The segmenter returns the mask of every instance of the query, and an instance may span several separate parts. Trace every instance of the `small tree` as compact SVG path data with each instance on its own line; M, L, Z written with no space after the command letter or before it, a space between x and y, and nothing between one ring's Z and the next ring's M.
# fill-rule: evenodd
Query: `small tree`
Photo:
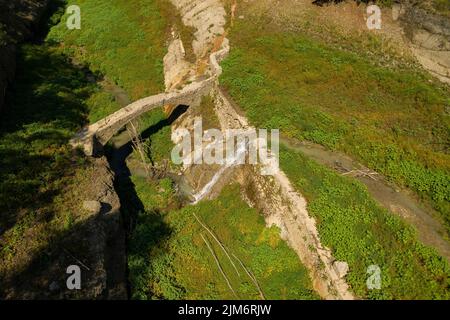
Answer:
M140 158L147 176L149 177L153 177L153 167L150 162L146 155L145 150L145 146L142 138L140 134L139 126L138 122L134 123L133 121L130 121L126 128L131 140L133 150L138 154Z

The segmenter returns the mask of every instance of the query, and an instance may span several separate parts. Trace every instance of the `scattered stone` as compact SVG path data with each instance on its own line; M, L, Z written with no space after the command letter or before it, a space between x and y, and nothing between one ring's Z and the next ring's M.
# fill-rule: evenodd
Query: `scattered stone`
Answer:
M101 209L101 203L98 201L84 201L83 204L83 208L91 213L99 213Z
M339 277L340 278L344 278L347 274L349 270L349 267L347 263L342 261L335 261L333 264L333 266L337 273Z
M195 38L192 44L193 49L196 56L200 57L204 56L216 38L216 35L221 35L225 32L224 27L226 23L226 18L227 14L220 0L194 0L190 1L182 0L171 0L171 1L181 14L183 23L187 26L193 27L197 30L194 34Z

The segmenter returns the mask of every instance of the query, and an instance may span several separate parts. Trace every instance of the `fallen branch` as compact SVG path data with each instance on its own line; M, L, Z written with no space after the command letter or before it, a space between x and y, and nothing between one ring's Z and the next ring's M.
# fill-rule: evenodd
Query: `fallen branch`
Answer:
M148 177L150 176L150 172L151 166L147 163L144 150L142 139L140 135L138 130L133 123L133 121L129 121L129 126L127 126L127 131L132 143L133 149L139 154L140 158L145 170Z
M245 271L249 277L253 282L258 290L261 298L263 300L265 300L265 297L262 291L256 278L251 271L249 271L241 260L233 253L232 252L233 257L239 262L241 266Z
M90 271L90 268L86 265L80 260L68 251L67 249L63 248L64 253L65 252L74 259L82 266L89 271Z
M365 177L368 177L376 181L378 180L374 177L372 176L377 175L379 174L375 172L374 172L358 170L359 169L357 169L349 171L341 174L344 176L349 175L357 175Z
M204 234L200 234L203 240L207 246L213 256L218 267L228 286L233 293L236 298L237 298L237 296L228 279L226 275L223 270L222 266L221 266L219 261L216 255L211 247L209 243L203 235Z
M212 231L204 224L202 223L195 213L193 213L194 216L201 226L212 236L222 249L228 258L235 270L238 276L240 277L240 274L237 268L229 255L228 251L226 249L223 244L219 241Z

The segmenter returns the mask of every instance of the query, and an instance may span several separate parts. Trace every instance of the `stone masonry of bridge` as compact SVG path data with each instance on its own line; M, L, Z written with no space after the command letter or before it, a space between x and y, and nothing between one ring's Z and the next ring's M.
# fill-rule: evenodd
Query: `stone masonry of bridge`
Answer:
M210 69L208 72L209 78L189 84L179 91L176 90L147 97L134 102L99 121L82 129L70 142L73 147L78 148L82 148L86 155L93 156L120 130L129 123L149 111L168 105L186 105L190 107L194 107L199 106L203 97L209 95L211 91L217 83L222 70L219 64L226 56L229 51L229 42L225 37L219 50L211 54L209 60L209 65Z

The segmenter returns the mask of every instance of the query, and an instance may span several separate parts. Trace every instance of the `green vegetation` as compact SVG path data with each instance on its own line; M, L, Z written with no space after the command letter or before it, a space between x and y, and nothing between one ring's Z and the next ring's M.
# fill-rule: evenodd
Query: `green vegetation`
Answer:
M450 16L450 2L447 0L433 0L432 5L433 3L433 6L437 11L438 12L447 16Z
M87 99L86 104L88 105L89 111L88 119L89 123L94 123L102 119L106 116L113 113L122 107L116 102L114 97L109 93L102 90L101 88L97 87L94 94L93 94Z
M124 0L111 1L107 0L90 1L86 0L71 0L67 3L81 6L82 25L80 30L69 30L65 24L67 16L64 16L59 25L51 30L48 39L62 44L67 51L81 61L87 63L92 71L105 75L125 90L133 101L157 93L164 91L163 70L162 60L166 50L165 39L166 21L161 14L160 8L157 1Z
M428 76L405 67L383 67L376 64L377 58L342 50L316 40L308 39L301 35L285 31L281 33L277 28L269 24L263 27L255 24L249 19L236 22L231 34L232 52L223 64L225 71L220 81L244 110L251 121L259 127L280 128L283 134L291 137L313 141L329 148L344 151L369 167L383 174L391 181L414 190L423 198L430 201L446 220L450 231L450 157L448 153L450 116L446 108L450 100L449 91L437 84Z
M148 156L150 160L154 163L161 164L165 160L171 160L171 152L174 146L171 139L171 129L170 125L165 125L167 126L162 126L156 131L147 139L146 143L148 147ZM159 123L166 124L166 116L162 110L158 110L158 111L152 114L152 117L157 119L159 121L154 121L151 123ZM172 165L172 162L168 162Z
M74 65L72 60L63 49L47 41L39 45L23 45L18 49L16 79L0 121L0 209L2 213L0 220L0 270L2 286L1 295L7 290L6 282L19 275L24 283L28 281L24 273L27 269L30 277L36 277L50 262L56 263L50 256L68 234L82 225L78 224L85 214L80 211L80 201L89 198L92 176L99 173L92 163L68 145L69 139L90 119L100 118L99 113L105 113L118 108L111 95L102 91L100 87L88 77L88 71L80 65ZM49 19L48 27L57 22L61 15L60 11ZM27 289L32 291L31 287L40 281L34 281ZM18 286L14 281L11 285Z
M172 122L180 112L185 111L181 105L175 110L174 110L168 119L162 110L154 110L142 116L139 122L139 131L144 142L144 147L146 151L147 160L156 165L160 165L164 162L168 163L172 169L176 169L176 167L171 160L171 153L174 145L171 139L171 126ZM214 111L214 104L211 97L208 96L203 98L200 105L194 109L189 109L190 117L201 117L202 121L203 130L220 127L220 123ZM132 155L133 158L139 160L140 158L139 154L135 151Z
M14 265L32 254L35 249L47 245L56 229L65 228L71 211L69 202L65 207L57 205L58 200L62 195L70 193L70 184L78 185L84 175L75 176L76 172L84 170L87 161L68 146L68 141L86 120L89 109L87 101L99 91L96 85L88 81L81 70L73 66L68 59L56 48L45 44L41 46L33 45L24 45L19 52L17 76L13 94L7 109L2 115L0 129L0 210L2 214L0 220L0 252L1 268L6 272L4 267L14 271Z
M145 154L145 161L157 167L163 164L163 162L168 162L169 165L173 167L175 165L170 161L171 157L171 152L174 146L171 140L171 129L169 120L161 108L147 113L140 118L136 128L140 134L141 141L143 142L143 147ZM142 160L138 151L135 149L128 159L140 161Z
M346 278L352 289L358 297L372 299L450 299L450 268L447 262L433 250L419 243L414 230L406 225L397 217L378 206L370 196L365 186L351 178L341 176L310 160L302 154L288 149L282 146L280 160L281 166L295 186L308 199L308 211L316 217L322 243L331 249L335 258L349 263L350 271ZM368 290L366 285L367 269L369 265L378 265L382 272L382 290Z
M21 51L19 59L19 67L14 98L8 111L2 117L0 142L1 150L1 202L0 207L4 218L7 213L13 215L17 214L16 210L26 203L38 205L39 190L49 194L60 186L59 178L63 177L63 172L70 168L71 156L70 148L66 147L67 142L85 120L85 116L88 108L84 101L95 91L95 86L83 79L83 73L79 70L75 69L68 63L66 58L51 47L24 46Z
M137 226L131 239L129 263L133 299L259 299L260 295L256 285L247 274L236 258L237 256L245 266L255 277L265 297L269 299L316 299L316 295L312 290L307 271L300 263L296 255L279 236L279 231L276 227L266 228L263 217L255 210L249 207L240 199L238 186L228 186L216 200L202 202L195 206L189 206L179 210L171 210L175 202L173 188L169 179L165 179L156 184L142 178L133 177L137 192L145 207L144 211L139 214ZM214 252L236 295L229 288L202 236L206 239ZM203 228L194 215L215 234L217 238L226 248L233 264L213 237Z
M120 108L113 96L88 79L86 70L73 64L72 58L88 65L99 78L104 75L124 88L132 100L163 91L162 66L170 7L165 1L107 0L69 0L69 4L80 4L82 12L82 30L67 30L64 18L50 33L44 45L24 45L19 54L17 80L9 107L0 120L0 261L1 278L31 266L30 262L39 253L40 259L48 261L47 251L59 242L60 236L80 222L80 199L86 199L95 171L86 159L68 146L68 141L81 126L100 119ZM415 190L434 204L449 219L449 167L448 149L449 117L444 108L449 101L448 92L429 82L426 76L403 69L390 70L374 65L368 59L294 35L282 36L270 29L258 29L244 21L236 21L232 38L233 51L226 63L222 81L236 100L243 106L252 122L261 127L280 128L290 137L311 140L349 153L394 181ZM296 255L280 237L278 228L266 228L262 215L241 200L238 186L227 186L218 199L181 209L171 179L155 181L133 176L125 192L137 194L140 208L130 229L129 265L132 294L134 299L257 299L261 297L258 285L267 299L316 299L307 272ZM342 177L308 160L302 154L282 149L281 164L297 188L308 198L310 211L317 219L323 244L332 249L336 258L348 262L351 269L347 278L356 294L362 298L416 299L421 298L450 299L450 272L448 264L433 251L417 242L414 231L376 205L363 186L350 179ZM156 164L168 158L171 150L169 119L159 110L141 117L141 131L148 147L148 158ZM383 290L366 291L367 265L378 264L382 270ZM218 127L210 99L205 99L199 111L205 118L204 127ZM230 255L230 259L211 234L196 220L196 216L214 233ZM228 286L216 263L215 256L236 294ZM179 25L183 37L189 37L190 32ZM0 27L0 46L5 34ZM124 207L125 216L133 210Z
M132 299L233 299L237 297L241 299L260 299L260 294L257 287L236 258L232 257L232 261L239 270L239 277L228 258L214 239L196 220L194 214L213 231L218 238L227 247L230 257L233 252L255 276L266 298L281 299L317 299L317 295L313 292L307 272L296 255L279 236L279 231L276 227L266 228L262 214L248 207L240 198L238 186L226 188L217 200L203 202L198 205L177 209L180 205L174 190L173 182L167 178L158 181L132 175L131 179L142 207L137 215L135 227L130 240L129 253L129 264ZM170 141L170 120L165 119L163 111L154 111L141 118L140 128L148 128L141 133L145 141L148 160L157 165L170 158L170 153L173 147ZM191 116L202 115L204 128L218 127L218 120L213 112L213 104L210 98L204 98L201 104ZM202 238L202 233L215 253L236 295L230 290L217 266L213 256ZM132 158L139 159L137 154L133 153Z
M450 164L448 152L450 118L445 109L450 100L449 92L426 75L401 64L381 63L376 49L358 53L358 46L364 46L364 42L347 44L345 39L339 38L339 46L323 41L328 35L308 35L282 30L269 22L263 26L254 22L260 20L245 11L246 20L236 21L230 33L232 52L223 64L224 73L219 80L246 113L252 123L258 127L277 128L288 137L316 142L329 148L343 151L386 176L392 181L414 190L438 209L450 225L449 199ZM365 187L351 178L343 177L308 159L302 154L281 146L281 166L295 186L307 198L309 212L316 217L322 242L331 249L335 258L349 263L350 269L347 280L358 297L373 299L448 299L450 295L450 269L448 263L433 250L419 243L415 231L390 213L378 206L368 193ZM380 266L382 273L382 290L369 290L366 285L367 267L373 264Z

